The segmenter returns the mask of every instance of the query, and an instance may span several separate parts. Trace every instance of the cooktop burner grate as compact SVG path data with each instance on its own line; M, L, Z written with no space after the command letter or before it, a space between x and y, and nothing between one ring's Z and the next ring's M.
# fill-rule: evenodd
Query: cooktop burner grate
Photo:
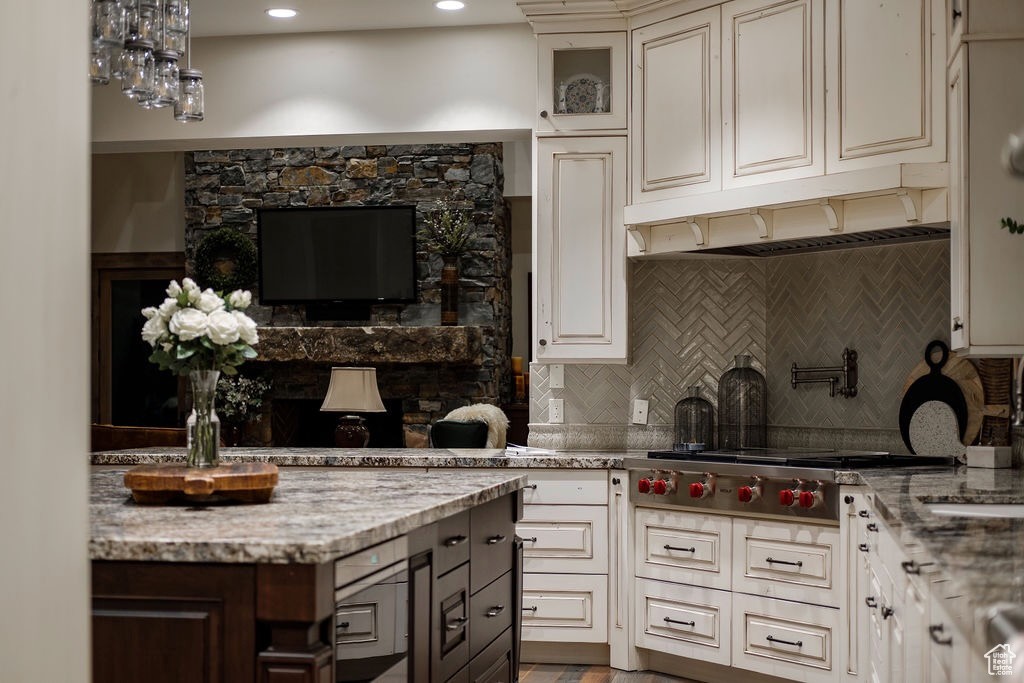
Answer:
M833 451L822 449L746 449L731 451L704 451L700 452L674 451L652 451L648 453L648 458L689 462L714 463L728 463L758 465L862 469L867 468L921 466L952 463L952 458L939 456L933 457L902 455L871 451Z

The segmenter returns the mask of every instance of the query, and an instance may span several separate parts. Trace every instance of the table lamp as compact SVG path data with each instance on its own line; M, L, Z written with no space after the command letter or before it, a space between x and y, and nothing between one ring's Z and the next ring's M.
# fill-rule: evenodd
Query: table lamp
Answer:
M323 412L342 412L335 433L335 443L337 447L348 448L366 447L369 439L369 433L363 417L352 413L386 412L377 387L375 368L357 367L332 367L327 394L320 409Z

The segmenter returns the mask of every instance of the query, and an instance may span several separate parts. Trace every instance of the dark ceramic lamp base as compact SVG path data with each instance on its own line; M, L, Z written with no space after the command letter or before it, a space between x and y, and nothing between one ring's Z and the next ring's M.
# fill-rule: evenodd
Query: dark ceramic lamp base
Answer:
M335 445L340 448L360 448L367 446L369 439L369 431L366 427L364 417L353 415L344 415L339 418L338 424L335 430Z

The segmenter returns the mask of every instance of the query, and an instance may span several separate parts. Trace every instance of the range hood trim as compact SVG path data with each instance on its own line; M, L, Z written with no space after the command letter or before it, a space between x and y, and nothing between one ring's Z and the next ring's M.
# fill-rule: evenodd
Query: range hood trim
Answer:
M902 164L722 191L687 197L626 206L623 214L630 238L629 257L638 258L669 255L673 253L750 254L742 248L749 247L761 252L769 244L775 244L780 252L795 253L797 244L820 237L828 242L828 248L840 248L846 243L861 247L868 241L862 233L878 231L878 235L869 239L874 243L907 241L943 237L948 230L948 163ZM806 211L800 230L775 230L776 217L790 208ZM871 218L867 225L856 217L847 224L847 207L854 208L885 201L885 211ZM712 221L724 224L726 218L731 226L728 237L716 240ZM807 207L815 207L821 217L808 226L806 217ZM738 234L736 226L747 221L751 228Z

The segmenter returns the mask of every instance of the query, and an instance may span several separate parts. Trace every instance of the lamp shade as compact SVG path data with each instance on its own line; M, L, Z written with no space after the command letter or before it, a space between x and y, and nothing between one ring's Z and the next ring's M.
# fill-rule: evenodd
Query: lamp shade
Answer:
M334 412L386 412L382 401L377 386L375 368L355 367L332 367L331 372L330 385L320 410Z

